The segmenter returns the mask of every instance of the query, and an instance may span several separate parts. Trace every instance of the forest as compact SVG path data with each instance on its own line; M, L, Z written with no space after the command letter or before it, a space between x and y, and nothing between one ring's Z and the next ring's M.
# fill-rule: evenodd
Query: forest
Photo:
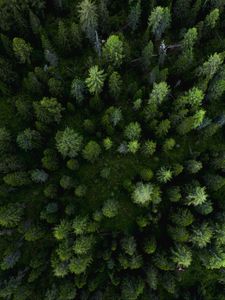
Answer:
M0 299L13 300L225 300L225 8L225 0L0 0Z

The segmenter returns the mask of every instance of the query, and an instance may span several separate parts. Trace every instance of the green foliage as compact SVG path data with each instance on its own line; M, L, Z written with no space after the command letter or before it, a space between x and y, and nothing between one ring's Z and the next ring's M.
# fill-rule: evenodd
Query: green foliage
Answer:
M92 40L94 39L95 31L97 30L98 24L97 6L96 5L93 1L89 0L84 0L80 2L79 7L78 13L79 13L80 24L82 29L90 40Z
M157 178L159 182L164 183L165 183L171 180L172 179L172 175L173 175L171 170L165 167L161 167L157 172Z
M1 226L9 228L14 227L20 222L24 211L24 207L21 205L16 205L11 203L0 207L0 224Z
M200 226L196 227L194 227L192 233L191 238L191 242L197 247L202 248L206 247L206 246L210 241L213 235L213 232L209 225L206 223L202 223Z
M18 58L19 62L23 64L27 62L28 63L30 63L30 57L32 50L32 48L30 44L25 42L25 40L21 38L15 37L13 40L13 49L16 57Z
M20 148L26 151L29 151L34 149L38 149L41 143L41 136L39 132L35 130L31 130L29 127L28 129L26 129L22 132L18 134L17 138L17 142Z
M224 229L225 148L224 137L225 115L224 103L225 83L225 39L224 22L225 4L223 0L170 0L166 1L52 0L0 0L0 156L0 299L15 300L42 299L46 300L101 299L107 300L152 299L224 299L225 237Z
M134 202L135 203L141 206L147 206L153 199L154 187L152 184L148 183L149 184L144 184L140 182L140 183L137 184L132 194L132 199Z
M112 218L118 215L119 209L119 204L116 200L112 199L110 199L106 201L103 206L102 211L104 216L108 218Z
M98 95L102 90L104 84L105 76L104 72L103 70L99 70L99 68L98 66L94 66L89 69L89 76L85 81L90 93Z
M63 131L58 131L55 138L57 150L61 153L63 157L68 157L72 158L76 157L81 149L83 139L81 135L76 132L72 129L68 127Z
M108 62L114 66L117 67L121 65L123 60L124 54L123 46L123 42L120 40L119 36L115 35L111 35L107 40L103 48L103 57L105 58L106 62Z
M131 140L139 139L141 134L141 128L139 123L137 122L133 122L131 123L125 128L124 135L126 139Z
M159 40L166 29L170 26L171 20L171 15L168 7L166 7L156 6L158 7L154 8L149 17L148 22L150 29L151 27L152 32L157 40Z
M45 97L39 102L34 102L34 108L37 119L37 120L45 123L48 124L52 122L54 122L59 123L62 117L62 111L64 110L61 104L61 103L58 102L56 98L49 98Z
M113 98L118 99L119 95L120 95L122 86L122 82L121 77L119 73L115 71L115 72L112 73L109 78L109 91L112 97L115 97Z
M101 152L101 148L98 143L94 141L90 141L84 148L82 153L84 158L89 161L92 162L96 161L98 158Z
M186 268L189 267L192 261L192 254L189 248L185 246L180 245L175 248L177 249L172 250L172 258L173 262L177 264L180 267Z

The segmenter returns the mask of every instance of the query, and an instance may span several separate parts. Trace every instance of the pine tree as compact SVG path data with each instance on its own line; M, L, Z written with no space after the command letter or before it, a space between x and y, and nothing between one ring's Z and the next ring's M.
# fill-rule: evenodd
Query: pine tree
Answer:
M13 40L13 49L16 57L18 58L19 62L23 64L27 62L27 63L31 63L30 57L32 50L32 48L30 44L25 42L22 38L15 37Z
M0 207L0 222L1 226L6 227L14 227L21 221L23 213L24 213L24 209L23 205L19 205L14 203L10 203L8 204Z
M57 150L61 153L63 157L69 157L71 158L76 157L81 149L83 139L81 135L76 132L72 129L68 127L63 131L58 131L55 138Z
M97 7L95 3L90 0L84 0L79 4L79 8L78 13L79 11L80 24L82 29L86 34L88 38L92 41L94 40L95 32L96 31L98 26L98 22Z
M90 93L92 94L96 94L97 95L102 91L104 83L105 77L104 71L103 70L99 70L98 66L94 66L89 69L89 76L85 81L86 84L88 88Z
M119 67L122 63L124 56L123 42L120 40L119 36L115 35L111 35L107 40L103 48L103 56L108 63L112 64L112 66Z
M38 120L47 124L54 122L59 123L62 117L62 113L64 109L61 104L61 103L58 102L56 98L49 98L45 97L39 102L34 102L33 104L36 116Z
M112 218L118 215L119 211L119 204L116 200L112 199L110 199L106 201L103 206L102 211L104 216L108 218Z
M192 242L194 246L201 248L207 247L206 246L210 241L213 235L213 232L210 226L205 222L198 226L199 227L194 227L192 233L191 238L191 242Z
M154 8L149 17L148 22L150 29L151 27L152 32L157 40L161 39L162 34L164 33L166 29L170 26L171 20L171 15L168 7L166 7L156 6L158 7Z
M20 148L26 151L28 151L39 148L41 144L41 136L39 132L35 130L29 128L27 129L26 129L22 132L18 134L17 138L17 142Z
M94 141L90 141L84 148L82 153L84 158L89 161L93 162L98 159L98 158L101 153L101 149L98 143Z
M137 184L135 189L134 190L132 194L132 199L134 202L135 203L141 206L147 206L152 200L152 195L154 191L152 184L144 184L140 182L140 183Z

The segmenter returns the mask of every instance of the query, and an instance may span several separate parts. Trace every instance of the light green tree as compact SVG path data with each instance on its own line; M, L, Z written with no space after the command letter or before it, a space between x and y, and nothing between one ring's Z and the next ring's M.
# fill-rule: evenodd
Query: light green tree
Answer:
M182 245L177 245L175 249L172 249L172 258L173 262L177 264L180 267L184 268L188 268L190 265L192 261L192 253L190 249L186 246Z
M115 35L111 35L107 40L103 48L103 56L105 60L111 64L116 67L119 67L122 63L124 56L123 42L120 40L119 36Z
M13 48L15 55L22 64L27 63L25 62L30 63L31 61L30 62L30 57L32 50L32 48L30 44L25 42L25 40L21 38L15 37L13 40Z
M98 24L98 20L97 7L95 3L91 0L84 0L79 4L78 9L79 16L81 28L85 33L90 40L93 41L95 36L95 31L97 30Z
M92 67L89 70L89 75L85 82L88 88L90 93L93 94L98 95L102 91L106 75L105 77L105 75L103 70L99 70L99 68L97 65Z
M156 39L157 40L161 39L162 34L164 33L167 28L169 28L171 21L171 16L170 11L168 7L164 7L158 6L152 10L150 17L149 15L148 23L150 28Z
M72 158L76 157L81 149L83 139L81 135L71 128L67 127L64 131L58 131L55 138L57 150L61 153L63 157L68 157Z

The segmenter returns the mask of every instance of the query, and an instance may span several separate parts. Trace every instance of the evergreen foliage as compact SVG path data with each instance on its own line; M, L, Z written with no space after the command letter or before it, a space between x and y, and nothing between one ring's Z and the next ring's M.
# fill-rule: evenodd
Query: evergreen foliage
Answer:
M224 106L225 84L225 0L127 0L0 0L0 230L0 299L13 300L136 300L176 299L225 300L225 221L225 144L224 139L225 111Z

